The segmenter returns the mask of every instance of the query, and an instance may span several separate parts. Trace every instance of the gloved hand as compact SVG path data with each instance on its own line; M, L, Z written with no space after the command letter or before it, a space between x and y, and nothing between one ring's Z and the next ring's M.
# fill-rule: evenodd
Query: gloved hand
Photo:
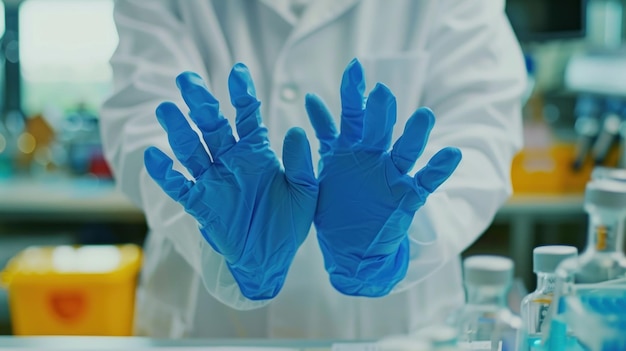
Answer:
M345 70L341 85L341 134L337 133L331 115L319 97L309 94L306 98L306 108L321 145L319 172L320 193L314 222L317 229L317 235L331 283L339 291L347 295L376 297L388 294L396 284L402 280L408 268L409 252L408 230L416 211L425 203L427 196L443 183L454 171L461 159L460 149L454 148L444 148L432 157L426 166L413 177L407 175L422 152L434 123L434 117L431 111L425 108L418 109L409 119L402 134L389 153L393 129L396 119L396 103L394 95L383 84L377 84L364 104L365 83L363 69L358 61L353 60Z
M172 169L173 161L156 147L149 147L145 153L145 165L149 174L171 198L178 202L198 221L202 235L215 251L223 255L243 295L252 300L270 299L276 296L282 287L287 273L296 251L305 239L312 223L318 192L318 185L313 171L310 147L304 131L298 128L289 129L284 141L283 154L284 169L269 145L266 128L262 122L253 82L246 66L237 63L232 69L228 82L231 101L236 110L236 128L240 140L235 140L228 122L220 112L218 101L211 95L198 75L189 71L177 76L177 85L190 111L190 117L200 130L210 154L206 151L199 138L176 105L168 102L161 104L156 111L158 120L167 133L169 142L176 157L189 171L194 179L189 181L180 173Z

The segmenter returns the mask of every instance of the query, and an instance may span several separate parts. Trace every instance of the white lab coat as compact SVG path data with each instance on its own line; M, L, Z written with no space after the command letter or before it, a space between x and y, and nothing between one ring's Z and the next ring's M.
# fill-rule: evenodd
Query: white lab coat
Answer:
M119 0L116 4L115 17L120 38L119 46L111 61L114 71L115 92L103 106L101 122L105 150L120 188L144 210L151 231L146 242L144 263L137 303L136 333L160 337L190 337L376 338L388 334L406 332L443 319L444 315L464 302L458 255L484 231L499 207L510 194L509 166L521 143L520 97L525 87L525 73L520 50L503 11L504 0L313 0L299 19L288 12L288 0ZM399 109L394 141L413 110L422 105L430 106L438 118L428 145L416 168L420 168L441 146L461 147L464 159L454 175L419 209L410 231L412 260L406 279L388 296L375 299L343 296L331 287L323 263L314 228L297 254L281 293L273 301L255 302L243 298L223 260L202 239L195 220L163 192L147 174L142 162L144 149L153 144L172 154L165 134L155 118L155 107L164 100L174 101L185 110L174 80L181 71L194 70L204 77L228 118L234 117L227 90L227 76L232 65L239 61L246 63L252 71L273 150L282 150L282 140L289 127L298 126L305 128L317 160L317 141L305 113L303 95L312 91L323 97L337 118L340 110L339 87L343 69L354 56L364 64L369 90L378 80L389 86L396 96Z

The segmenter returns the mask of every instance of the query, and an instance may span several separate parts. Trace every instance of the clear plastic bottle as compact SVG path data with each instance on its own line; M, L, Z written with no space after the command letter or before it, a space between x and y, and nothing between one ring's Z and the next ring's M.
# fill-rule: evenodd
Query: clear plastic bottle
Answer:
M573 301L584 296L598 296L604 290L620 290L626 291L623 287L624 279L626 275L626 258L623 251L624 226L626 218L626 182L622 181L620 175L610 170L600 172L594 172L593 178L587 185L585 193L585 209L589 216L588 242L584 251L578 258L572 258L564 260L557 269L557 283L554 300L549 312L549 330L545 333L547 337L546 341L547 349L553 351L583 350L580 333L588 331L580 328L581 324L576 322L573 312L565 302L569 299ZM598 326L591 323L589 318L586 325L589 330Z
M595 166L592 172L591 179L594 180L611 180L619 182L622 182L626 183L626 169L620 168L616 168L600 166Z
M472 350L511 351L515 350L517 334L522 326L521 318L515 315L507 306L507 295L512 283L514 265L512 260L504 257L483 255L470 257L464 260L464 281L466 290L467 304L450 317L448 323L457 329L458 344L462 350Z
M563 246L556 245L552 246L544 246L538 247L533 250L533 269L537 276L537 285L536 290L528 295L522 300L521 307L521 315L524 327L524 331L519 340L520 344L519 351L542 350L541 343L542 332L546 329L544 323L554 296L557 280L556 270L560 263L566 259L576 257L578 253L577 247L569 246Z
M609 179L595 179L588 183L586 188L584 205L589 217L588 239L586 247L580 257L577 272L575 272L575 284L587 284L603 282L623 277L626 273L626 258L623 251L624 229L626 218L626 183L619 182Z

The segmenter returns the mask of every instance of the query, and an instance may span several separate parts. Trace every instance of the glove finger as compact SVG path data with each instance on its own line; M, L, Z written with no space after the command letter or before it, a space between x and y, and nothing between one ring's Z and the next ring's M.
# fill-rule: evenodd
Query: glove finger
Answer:
M332 144L337 137L338 134L331 114L322 100L317 95L311 94L307 94L305 98L305 107L311 123L315 131L317 137L320 142L320 149L319 151L320 155L324 155L331 150Z
M304 190L309 193L317 193L318 184L314 174L310 146L304 130L295 127L288 130L283 143L283 162L285 170L285 175L290 184Z
M457 148L451 147L447 147L437 152L432 158L431 158L426 166L416 173L414 177L417 187L422 188L431 193L435 191L443 182L447 180L452 173L453 173L460 162L462 157L461 151Z
M219 110L219 102L208 90L200 76L192 72L184 72L177 77L176 81L183 97L190 110L190 117L200 130L210 152L215 161L222 154L229 150L236 142L227 119L223 116Z
M365 110L364 126L362 144L370 149L382 151L387 151L390 147L393 129L396 121L396 111L397 109L395 96L391 92L385 85L378 83L368 97Z
M341 113L341 132L339 139L343 145L351 145L358 142L362 139L364 110L364 100L365 82L363 68L358 60L353 59L346 68L343 74L340 91L342 108Z
M431 110L427 108L418 108L413 114L406 123L404 131L402 135L395 143L391 152L391 158L394 164L399 171L404 174L410 171L419 157L420 157L426 145L430 133L435 123L435 119Z
M185 178L182 174L172 168L173 162L168 156L156 147L149 147L144 153L144 163L148 173L163 190L170 197L177 202L180 202L183 197L187 194L193 185L193 183Z
M260 111L260 101L257 100L256 93L252 78L248 69L243 63L237 63L231 70L228 81L231 102L236 110L236 127L240 140L246 139L250 144L264 144L268 143L267 130L262 123Z
M200 140L199 137L191 127L182 113L174 103L166 102L159 105L156 110L156 115L159 122L167 133L169 142L176 157L189 171L193 177L197 177L205 171L210 165L211 161Z

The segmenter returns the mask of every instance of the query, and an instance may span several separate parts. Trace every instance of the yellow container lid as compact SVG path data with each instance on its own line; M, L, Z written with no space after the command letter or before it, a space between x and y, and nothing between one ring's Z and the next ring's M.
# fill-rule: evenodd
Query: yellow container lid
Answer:
M8 287L13 284L30 284L99 283L113 283L135 276L140 269L141 261L141 249L135 245L130 244L117 246L110 245L82 246L30 247L21 252L11 259L0 276L0 283Z

